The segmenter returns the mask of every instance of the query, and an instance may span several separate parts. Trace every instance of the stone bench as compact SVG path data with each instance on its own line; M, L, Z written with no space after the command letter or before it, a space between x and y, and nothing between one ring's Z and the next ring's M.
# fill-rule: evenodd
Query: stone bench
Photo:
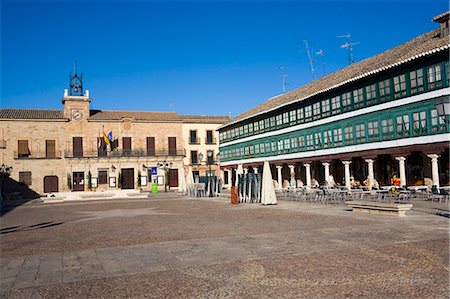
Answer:
M374 214L389 215L405 216L406 211L410 211L413 205L411 204L384 203L377 202L357 201L346 201L346 205L352 208L352 211L370 213Z

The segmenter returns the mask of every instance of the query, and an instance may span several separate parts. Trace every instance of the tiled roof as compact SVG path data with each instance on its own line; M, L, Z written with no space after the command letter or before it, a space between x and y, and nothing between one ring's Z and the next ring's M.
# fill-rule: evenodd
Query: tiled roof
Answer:
M331 74L311 82L299 88L276 97L270 99L263 103L240 114L229 124L236 123L252 116L273 110L282 106L307 99L315 95L334 89L351 82L373 75L377 73L400 65L421 57L445 50L449 48L449 41L448 36L444 37L439 37L439 30L434 30L429 32L396 47L335 72Z
M5 109L0 109L0 119L66 119L64 116L63 110L51 110L29 109L17 109L7 108Z
M174 112L154 112L132 111L109 111L95 110L91 110L90 113L91 114L89 120L120 120L124 118L128 118L129 117L136 121L180 121L182 120L178 114Z
M231 118L228 116L215 116L195 115L180 115L180 116L185 123L208 123L225 124L231 121Z
M445 12L432 18L432 21L441 21L439 20L446 18L444 19L448 19L449 17L450 12L448 11L446 12Z

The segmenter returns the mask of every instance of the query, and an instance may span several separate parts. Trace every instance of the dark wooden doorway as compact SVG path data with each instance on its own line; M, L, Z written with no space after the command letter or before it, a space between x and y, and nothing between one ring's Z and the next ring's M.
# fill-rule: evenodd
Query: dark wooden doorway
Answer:
M56 176L45 176L44 179L44 193L59 192L58 183L58 177Z
M84 179L84 172L73 172L73 191L84 191L84 184L85 186Z
M178 169L169 169L169 187L178 187Z
M122 189L134 189L134 169L132 168L124 168L126 169L122 169Z

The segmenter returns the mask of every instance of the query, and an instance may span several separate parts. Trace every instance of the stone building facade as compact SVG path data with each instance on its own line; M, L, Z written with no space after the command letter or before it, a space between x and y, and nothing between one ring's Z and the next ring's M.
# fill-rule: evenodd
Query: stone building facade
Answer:
M183 125L192 125L212 129L231 120L226 116L210 116L180 115L174 112L110 111L90 110L91 101L88 90L81 93L74 90L71 82L71 90L65 90L62 102L65 107L61 110L18 109L0 109L0 163L14 167L10 179L27 186L38 194L66 191L74 191L124 189L144 189L149 190L153 179L162 190L166 184L170 188L178 188L181 175L185 175L186 149L189 144L183 133ZM211 149L217 152L219 144L215 143Z

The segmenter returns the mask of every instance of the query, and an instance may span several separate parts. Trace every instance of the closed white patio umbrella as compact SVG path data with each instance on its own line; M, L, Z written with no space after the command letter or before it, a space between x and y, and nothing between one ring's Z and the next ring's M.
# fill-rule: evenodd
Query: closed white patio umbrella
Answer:
M239 164L236 171L236 179L235 186L238 187L239 177L239 175L245 173L243 172L243 168L242 164ZM243 203L243 195L240 191L239 193L239 187L238 190L239 202Z
M187 189L186 186L186 178L184 172L184 166L179 173L179 191L183 193L181 194L186 194Z
M262 187L261 202L264 206L265 205L277 204L277 200L275 192L273 185L272 176L269 163L270 162L266 161L265 160L263 168Z

